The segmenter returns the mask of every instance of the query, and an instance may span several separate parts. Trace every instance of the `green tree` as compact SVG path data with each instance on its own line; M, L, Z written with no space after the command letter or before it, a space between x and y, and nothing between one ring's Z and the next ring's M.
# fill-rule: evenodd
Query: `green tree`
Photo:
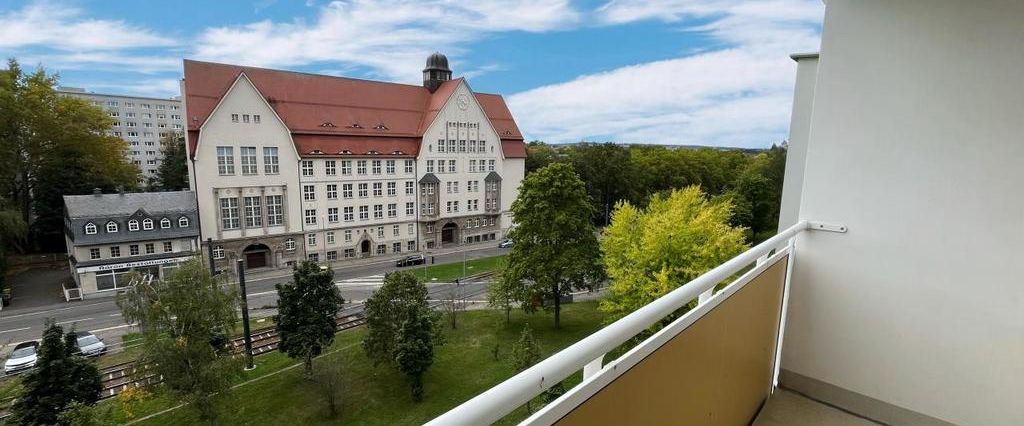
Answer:
M592 220L593 209L588 199L583 183L568 164L554 163L534 172L523 180L518 198L514 201L511 208L516 224L507 235L515 242L508 257L508 266L505 271L511 280L521 280L527 283L523 306L528 312L535 308L535 301L552 301L543 305L553 310L555 327L559 329L561 299L573 289L591 286L602 278L603 271L599 263L599 248Z
M182 133L170 132L160 140L163 157L149 188L165 191L177 191L189 188L189 182L187 164L187 153L185 137Z
M226 285L211 275L200 259L196 258L183 263L165 279L138 283L119 296L117 302L126 321L139 323L142 331L142 352L137 363L149 366L144 374L157 374L163 378L163 387L173 395L194 407L202 420L215 424L219 415L220 400L227 396L232 379L241 373L241 358L235 358L225 346L226 336L236 325L239 302L238 292L234 286Z
M290 357L304 360L306 376L312 378L313 359L333 343L336 331L335 319L344 301L333 281L333 270L329 269L322 270L317 262L304 261L294 270L292 282L276 285L279 297L278 302L278 314L274 318L281 341L278 348Z
M539 140L535 140L528 143L526 147L527 151L527 157L525 161L525 172L527 175L549 164L559 161L559 155L557 150L551 146Z
M570 163L585 185L591 203L597 215L598 223L606 226L610 218L610 211L617 201L631 199L638 179L630 157L630 151L624 146L609 142L604 144L584 143L571 146L565 150Z
M8 253L16 251L21 251L22 245L28 233L28 229L19 212L6 209L2 197L0 197L0 295L7 286L6 280L7 266L7 257Z
M600 309L608 314L609 321L614 321L649 303L744 251L747 247L742 229L729 226L732 206L727 200L709 201L700 188L692 186L684 189L672 191L668 196L654 196L646 209L639 209L628 203L620 203L614 212L611 225L605 229L601 244L608 275L611 279L609 296L601 302Z
M443 343L443 337L439 332L440 315L429 307L426 286L418 280L412 272L390 272L385 277L383 285L368 298L364 306L364 314L366 319L367 331L362 343L365 352L375 365L386 364L394 364L410 378L414 399L422 398L422 386L421 375L432 362L433 346ZM428 341L422 339L424 335L429 335L430 351L424 349L421 344ZM430 322L430 329L424 324Z
M512 348L511 353L510 361L514 370L518 372L525 370L537 363L541 358L541 350L539 345L533 337L529 324L525 324L519 339ZM527 411L532 412L529 401L527 401Z
M91 363L78 354L77 337L73 331L65 334L62 328L51 320L47 320L40 347L36 368L26 374L22 380L23 389L19 397L15 401L12 411L19 424L43 425L68 424L61 414L72 408L74 404L94 404L98 399L102 387L98 369Z
M488 285L487 301L489 306L504 310L506 315L506 325L510 324L510 313L515 304L524 299L525 288L521 280L517 279L514 274L508 272L503 268Z

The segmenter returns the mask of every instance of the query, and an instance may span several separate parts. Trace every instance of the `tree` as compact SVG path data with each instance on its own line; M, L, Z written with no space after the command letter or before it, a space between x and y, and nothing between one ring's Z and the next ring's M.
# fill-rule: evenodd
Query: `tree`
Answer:
M540 361L541 357L541 351L539 346L532 334L529 324L525 324L518 340L512 349L510 359L513 369L517 372L525 370ZM532 412L529 401L527 401L527 411Z
M510 324L510 314L512 309L518 301L524 300L524 293L525 289L521 280L515 278L513 274L505 272L504 267L488 285L487 301L489 306L504 310L506 315L506 325Z
M316 364L316 374L313 380L321 394L327 406L330 417L333 418L337 416L341 403L341 395L344 385L343 369L341 363L321 358Z
M456 329L456 323L458 314L465 310L468 302L464 296L462 288L457 279L454 284L448 284L448 286L443 303L444 311L450 322L451 329Z
M13 413L19 424L68 424L62 414L76 404L92 405L98 400L102 386L98 370L93 364L78 354L77 337L73 331L65 334L62 328L51 320L47 320L40 347L36 368L26 374L22 380L23 390L13 407Z
M577 144L565 149L569 162L584 183L592 205L601 225L606 225L610 219L610 210L618 201L631 199L637 179L636 172L630 157L630 151L624 146L609 142L604 144L586 143Z
M313 369L313 359L321 354L324 348L329 347L333 342L336 331L335 319L344 301L333 281L333 270L327 269L322 270L317 262L304 261L294 270L292 282L276 285L279 296L278 303L278 313L274 318L280 339L279 350L290 357L303 359L307 377L312 377Z
M185 137L182 133L174 132L169 132L167 136L163 137L160 142L163 156L161 163L158 167L156 175L152 180L151 189L158 189L162 191L175 191L189 188L189 180L187 166L187 154Z
M528 143L526 147L527 153L527 157L525 161L525 172L528 176L531 173L559 160L559 155L557 150L551 146L539 140L535 140Z
M509 255L507 271L510 280L523 280L527 283L522 306L528 311L535 309L535 300L552 301L543 305L553 310L555 327L560 328L560 301L573 289L591 286L602 278L603 271L599 263L599 248L592 220L593 209L588 199L583 183L568 164L554 163L543 168L526 177L521 186L519 195L511 207L516 226L509 231L508 236L515 242Z
M2 197L0 197L0 296L7 285L5 280L7 269L7 264L6 257L9 252L14 251L20 251L23 243L28 233L27 227L21 216L17 211L5 209L5 206Z
M235 358L225 346L226 336L236 325L239 300L237 289L212 277L200 259L195 258L181 264L165 279L139 283L129 288L117 301L124 317L129 323L138 322L142 331L142 352L137 364L148 366L142 373L160 375L163 379L163 386L173 395L194 407L198 411L200 419L215 425L218 418L219 401L229 392L232 379L241 373L241 358Z
M639 209L626 202L620 203L613 214L611 225L605 229L601 245L608 274L611 279L610 294L600 305L600 309L608 314L608 321L614 321L649 303L744 251L747 247L744 238L744 229L729 226L732 206L728 200L710 201L698 187L692 186L684 189L672 191L668 196L654 196L646 209Z
M366 319L367 333L362 342L364 350L375 366L382 364L396 364L410 379L414 399L419 400L422 396L422 373L432 363L433 351L432 346L443 343L443 338L438 331L440 316L431 309L427 301L427 288L410 272L394 272L386 275L382 286L369 297L364 306L364 314ZM429 344L430 349L425 348L423 344ZM424 339L429 335L430 339Z

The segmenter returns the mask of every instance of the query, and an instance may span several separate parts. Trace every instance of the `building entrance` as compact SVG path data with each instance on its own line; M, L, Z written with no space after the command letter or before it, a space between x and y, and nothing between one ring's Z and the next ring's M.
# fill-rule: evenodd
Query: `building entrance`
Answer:
M268 266L270 253L270 248L263 244L254 244L249 246L248 246L243 250L243 254L245 261L246 269L258 268Z

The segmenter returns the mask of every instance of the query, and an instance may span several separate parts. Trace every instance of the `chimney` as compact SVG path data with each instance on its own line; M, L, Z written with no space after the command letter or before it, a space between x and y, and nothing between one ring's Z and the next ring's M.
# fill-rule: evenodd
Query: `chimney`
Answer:
M426 66L423 71L423 84L431 93L435 92L443 82L451 80L452 72L449 67L447 57L439 52L436 52L429 56L426 62Z

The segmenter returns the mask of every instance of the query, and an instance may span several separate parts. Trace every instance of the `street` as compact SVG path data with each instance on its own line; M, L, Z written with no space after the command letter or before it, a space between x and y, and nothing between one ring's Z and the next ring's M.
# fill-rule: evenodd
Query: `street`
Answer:
M20 342L39 339L46 319L51 318L67 329L73 326L78 330L91 331L112 346L120 345L121 337L132 329L122 318L114 297L99 298L66 303L62 302L25 309L5 309L0 312L0 356L5 356L10 349ZM361 303L379 286L385 273L400 270L414 270L423 266L400 268L394 266L395 258L351 266L334 267L335 280L347 305L351 303ZM257 272L247 277L246 283L249 308L253 319L273 315L277 301L276 284L290 282L292 275L289 269ZM507 249L489 246L473 248L463 251L434 254L435 264L453 263L507 253ZM470 295L472 300L482 300L486 298L486 281L469 283L461 288L460 293ZM448 297L447 283L428 283L428 290L432 299Z

